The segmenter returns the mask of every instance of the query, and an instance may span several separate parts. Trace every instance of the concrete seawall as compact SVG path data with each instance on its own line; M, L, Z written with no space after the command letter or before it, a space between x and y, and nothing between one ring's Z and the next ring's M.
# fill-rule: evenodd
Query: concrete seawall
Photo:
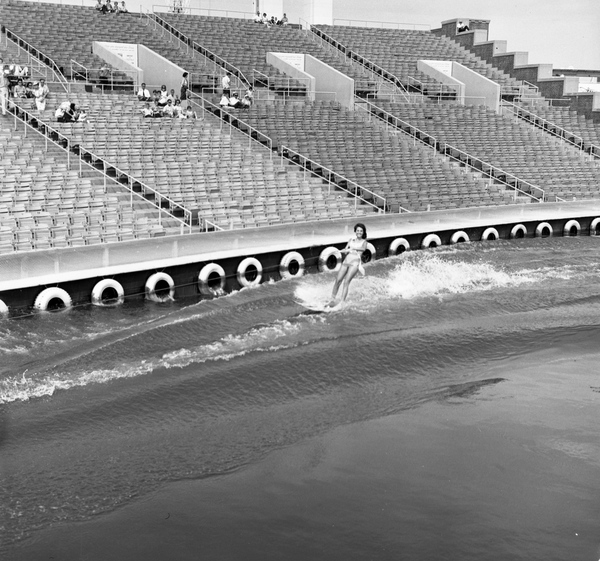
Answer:
M291 251L299 251L309 272L317 271L318 256L325 247L333 246L341 248L351 236L353 226L357 220L366 224L370 240L376 251L374 258L387 257L390 242L399 237L406 238L412 250L420 248L424 237L433 232L439 236L442 244L450 243L453 232L464 231L471 241L479 241L484 230L489 227L496 228L500 238L511 238L511 229L517 224L524 224L526 231L520 234L534 238L538 223L549 222L555 236L562 236L566 221L579 220L581 236L589 234L591 221L600 215L600 201L577 201L573 202L535 204L382 215L340 220L290 224L253 229L186 235L83 247L25 252L0 256L0 299L12 309L31 307L37 294L44 288L59 286L67 291L76 303L90 302L91 289L99 280L105 278L116 279L124 286L125 296L143 296L145 280L154 272L165 272L172 276L178 297L199 294L198 273L203 265L216 262L223 267L227 278L225 291L239 288L235 273L241 260L250 256L259 259L264 271L262 281L281 278L279 266L284 255Z

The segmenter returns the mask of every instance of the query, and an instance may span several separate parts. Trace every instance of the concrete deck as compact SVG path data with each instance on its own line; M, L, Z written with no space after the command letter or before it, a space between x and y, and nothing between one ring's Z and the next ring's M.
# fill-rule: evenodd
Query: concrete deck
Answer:
M304 248L344 243L350 237L353 226L357 221L365 223L370 241L375 242L381 239L513 224L585 218L600 216L600 200L559 203L548 203L413 213L377 215L355 219L302 223L268 227L177 236L73 248L33 251L0 256L0 292L31 287L52 285L77 280L110 276L144 270L161 269L195 263L217 261L234 257L255 256Z

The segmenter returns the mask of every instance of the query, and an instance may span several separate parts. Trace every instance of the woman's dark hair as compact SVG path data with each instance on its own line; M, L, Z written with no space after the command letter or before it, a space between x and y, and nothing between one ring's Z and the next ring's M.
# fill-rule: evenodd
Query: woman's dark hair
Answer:
M184 72L183 75L183 77L187 77L188 76L188 72Z
M356 223L354 227L354 231L355 233L358 227L362 228L363 232L363 234L362 239L366 240L367 238L367 231L365 225L362 223Z

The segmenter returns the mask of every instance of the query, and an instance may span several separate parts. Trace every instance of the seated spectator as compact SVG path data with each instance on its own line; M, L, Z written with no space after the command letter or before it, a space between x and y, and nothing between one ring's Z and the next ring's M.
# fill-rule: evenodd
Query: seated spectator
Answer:
M117 13L128 13L128 11L125 4L125 1L123 0L119 6L117 1Z
M175 116L175 112L174 105L173 101L170 99L168 99L166 104L163 109L163 115L171 118Z
M244 97L245 97L249 98L251 105L254 101L254 90L252 86L249 86Z
M261 19L262 23L268 27L269 27L269 19L266 13L267 12L263 13L263 14Z
M99 71L99 80L100 84L105 85L109 85L111 74L111 69L109 65L105 62L104 62L101 67Z
M263 23L262 18L260 13L261 12L257 10L256 14L254 18L254 22L257 23ZM99 1L101 0L97 0Z
M15 65L15 75L17 78L21 78L26 79L29 75L29 68L26 66L21 66L19 64Z
M88 119L88 115L86 110L82 108L82 109L78 110L75 117L76 117L76 122L80 122L91 123Z
M459 21L457 30L459 33L462 32L469 31L470 29L467 23L463 24L463 22L461 21Z
M177 98L174 102L173 107L173 115L176 119L181 117L183 113L183 109L181 105L181 100Z
M186 119L197 119L197 115L195 111L194 112L191 106L192 105L188 105L183 114L184 114Z
M287 26L288 24L288 19L286 13L284 13L282 18L279 20L278 25L281 26Z
M223 93L220 101L219 104L221 107L225 107L229 106L229 99L225 93Z
M151 94L147 88L145 83L142 83L136 95L137 95L139 101L148 101L152 100Z
M229 105L234 108L237 108L242 106L241 100L240 100L238 95L235 91L229 101Z
M22 99L28 97L28 91L26 87L24 86L23 81L21 78L19 78L14 88L13 93L14 98Z
M150 118L154 117L154 110L151 108L150 103L146 102L144 106L140 111L142 114L144 118Z
M58 122L71 122L75 120L76 108L76 104L73 102L65 101L59 105L55 112L55 116Z
M248 109L251 107L252 103L252 101L250 97L246 94L242 100L241 101L241 106L240 108L244 109Z
M106 14L110 11L109 4L109 0L105 0L107 1L102 1L100 12L105 15Z
M169 95L168 91L167 90L166 85L162 85L160 90L159 93L158 105L162 107L166 106L168 101Z
M116 0L111 4L110 0L107 0L107 4L110 12L112 13L116 13L117 9L117 4L118 6L117 0Z
M103 5L102 0L97 0L97 2L95 6L95 10L100 11L102 11L102 7Z
M176 94L174 89L171 89L168 95L168 99L170 99L174 102L173 103L178 99L179 99L177 95Z
M42 78L32 90L33 95L35 98L36 107L38 111L44 111L46 107L46 101L49 94L49 89L45 82L45 79Z

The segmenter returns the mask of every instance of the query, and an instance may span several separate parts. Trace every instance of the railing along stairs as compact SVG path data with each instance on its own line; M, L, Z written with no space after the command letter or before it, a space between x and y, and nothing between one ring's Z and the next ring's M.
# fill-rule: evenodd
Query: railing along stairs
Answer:
M380 77L388 83L395 86L391 93L402 96L407 102L411 103L411 95L401 80L394 75L372 61L361 55L335 39L325 32L318 28L305 22L304 25L313 39L320 39L319 43L333 48L343 55L346 62L352 63L356 63L371 73L372 77Z
M503 112L505 108L512 113L515 117L558 138L588 155L593 159L600 159L600 147L587 141L580 136L545 118L538 115L531 111L511 102L504 102L501 107Z
M177 41L179 46L185 45L188 55L191 48L193 58L195 53L202 55L207 62L212 65L216 74L218 69L225 70L241 82L241 87L249 87L251 83L241 70L215 53L197 43L188 37L155 13L150 14L152 15L145 14L147 21L146 25L148 25L149 21L153 21L168 33L170 37Z
M519 178L513 174L447 143L439 141L432 135L423 131L372 103L355 96L355 108L367 112L369 116L373 116L386 124L386 128L391 127L406 134L416 142L420 142L435 152L462 166L469 168L471 172L480 174L514 191L514 199L516 203L518 195L527 197L536 202L546 202L548 198L544 190L536 185ZM555 200L562 200L558 196Z
M223 121L246 135L252 140L260 143L264 147L268 148L272 158L273 150L277 150L282 159L282 164L284 159L301 167L306 175L307 172L327 183L330 192L337 189L345 192L354 198L355 209L359 202L372 207L380 213L384 213L388 210L386 198L368 189L292 149L283 145L274 146L272 138L243 121L236 115L201 97L201 103L203 108ZM409 212L408 210L400 207L400 212ZM200 97L193 94L195 98Z
M68 82L61 69L52 59L13 32L4 26L3 28L6 39L28 54L31 71L36 70L41 74L40 68L47 69L51 71L54 79L51 81L59 83L66 93L69 89ZM40 66L36 69L34 65L35 60ZM48 81L47 73L44 72L45 79Z
M78 144L73 143L71 139L26 109L11 102L15 120L15 130L17 130L18 121L22 121L26 132L28 128L45 137L47 147L49 140L55 145L67 152L67 160L69 168L71 167L71 155L77 155L79 163L79 172L81 177L83 164L103 174L105 188L108 180L130 192L130 205L133 206L134 196L139 198L157 209L157 224L162 226L163 213L180 225L180 234L192 233L192 211L156 190L142 181L116 166L100 156ZM219 230L223 229L203 218L200 230ZM183 219L173 213L178 212L183 215Z

